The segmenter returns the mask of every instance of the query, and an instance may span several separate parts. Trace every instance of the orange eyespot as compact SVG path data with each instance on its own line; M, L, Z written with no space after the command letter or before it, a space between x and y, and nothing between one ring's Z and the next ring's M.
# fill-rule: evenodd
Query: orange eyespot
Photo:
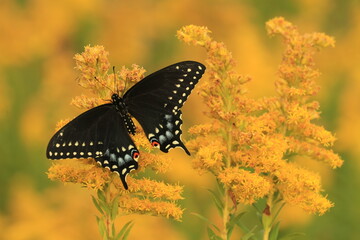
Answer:
M138 152L134 152L133 157L135 159L137 159L139 157L139 153Z
M159 147L160 144L156 141L152 141L151 144L153 147Z

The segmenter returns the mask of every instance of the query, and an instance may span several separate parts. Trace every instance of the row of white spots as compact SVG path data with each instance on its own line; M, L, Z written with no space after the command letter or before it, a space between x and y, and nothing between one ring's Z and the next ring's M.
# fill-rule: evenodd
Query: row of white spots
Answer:
M57 148L61 147L59 146L65 147L66 145L69 146L69 147L74 145L75 146L77 147L81 144L77 141L74 143L73 144L70 140L70 143L69 141L67 145L65 142L61 144L60 143L56 143L55 146ZM103 143L102 141L98 141L97 143L98 145L102 145ZM80 145L83 147L87 146L86 145L86 143L84 142ZM89 145L92 146L95 144L92 142L90 142Z
M80 156L85 156L85 155L89 157L90 157L94 154L91 152L86 152L88 153L82 152L65 152L67 153L63 152L55 152L49 151L49 156L51 157L55 156L53 157L61 156L59 157L65 156L63 157L75 156L79 155ZM97 150L96 155L102 155L102 152L98 151Z

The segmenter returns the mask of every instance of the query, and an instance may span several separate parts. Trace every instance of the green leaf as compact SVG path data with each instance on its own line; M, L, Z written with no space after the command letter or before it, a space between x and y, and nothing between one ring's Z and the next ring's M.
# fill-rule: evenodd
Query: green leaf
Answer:
M195 216L196 216L202 220L206 222L212 226L218 231L220 232L219 228L208 219L200 214L192 212L191 214Z
M230 239L231 235L235 225L246 212L242 212L237 215L231 214L230 217L229 222L227 224L227 238Z
M306 234L305 233L297 232L293 232L295 233L291 233L279 239L282 240L293 240L297 238L306 236Z
M209 239L212 240L222 240L222 238L215 234L213 230L209 227L207 229Z
M271 230L269 236L269 240L276 240L278 239L278 235L279 231L280 222L277 222L273 228Z
M98 226L100 234L104 239L107 239L106 232L106 228L104 220L97 217Z
M130 221L125 224L124 225L120 231L115 238L115 240L120 240L124 235L127 230L127 229L133 222L133 220ZM131 230L132 225L130 228ZM123 237L122 239L124 239Z
M253 228L240 238L242 239L240 240L245 240L252 239L252 238L254 235L254 230L255 230L257 226L254 226Z
M112 203L111 210L111 218L113 222L116 218L118 214L118 209L119 197L117 197L119 196L115 197Z
M273 216L273 221L275 221L275 220L278 216L281 211L281 209L285 206L285 202L278 202L273 209L273 213L275 211L274 215L272 212Z
M250 231L251 230L239 221L238 221L234 223L241 228L243 232L247 232L246 233ZM255 229L257 226L258 225L255 225Z
M99 190L98 189L97 194L99 201L103 202L101 203L106 203L106 197L103 191Z
M222 198L224 195L225 191L222 183L217 179L216 178L217 182L217 189L219 193L221 196Z
M92 200L94 204L98 211L102 214L104 214L103 211L100 206L98 201L97 200L94 196L90 196L92 197Z
M263 212L260 208L256 203L255 203L251 205L255 208L256 212L256 215L259 221L262 222L262 218Z
M134 224L135 223L130 224L129 226L124 233L123 236L122 240L127 240L129 234Z
M115 237L116 233L115 225L113 221L112 223L112 236Z
M218 210L220 215L224 214L223 213L224 205L222 201L218 195L218 194L213 191L214 190L209 189L208 190L211 194L213 198L215 204Z

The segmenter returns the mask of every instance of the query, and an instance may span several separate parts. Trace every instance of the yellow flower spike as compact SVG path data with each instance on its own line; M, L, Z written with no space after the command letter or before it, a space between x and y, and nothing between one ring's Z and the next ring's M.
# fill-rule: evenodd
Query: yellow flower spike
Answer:
M211 39L208 35L212 32L206 27L201 27L193 25L188 25L179 30L177 33L178 38L185 42L189 44L194 45L204 46L209 43Z
M144 73L145 75L146 70L139 66L135 64L134 63L131 67L131 69L128 69L124 67L121 70L119 75L121 79L126 80L130 82L135 83L144 78Z
M172 218L178 221L182 221L181 220L183 213L182 209L172 202L160 202L152 201L148 199L142 199L135 197L125 196L125 195L119 198L119 205L122 210L129 214L132 213L145 214L157 216L162 216L168 218Z
M110 181L110 172L105 169L99 167L95 165L95 161L91 159L70 159L68 160L63 160L60 162L54 163L48 170L47 174L50 180L58 180L65 183L75 183L80 184L85 187L91 189L102 189L105 184Z
M144 171L146 167L151 167L154 171L163 173L167 171L171 163L167 157L154 155L155 150L152 147L138 123L134 120L137 130L136 136L130 136L141 151L139 159L139 170L132 173L127 179L129 189L125 190L122 182L117 174L97 165L94 159L73 159L58 161L54 161L47 174L50 179L60 181L64 183L75 183L87 188L97 190L97 195L93 197L93 201L96 207L99 211L98 224L101 235L106 231L108 235L107 239L114 239L110 236L116 235L115 228L115 218L120 215L133 213L148 214L156 216L162 216L180 221L184 211L177 205L177 201L183 198L181 195L183 190L181 186L168 184L144 178L136 179L132 177L140 171ZM137 65L133 65L129 68L122 67L120 70L111 71L108 55L103 46L87 46L82 54L75 54L76 69L80 71L80 76L77 80L80 86L91 90L98 97L88 97L83 95L73 98L71 104L79 108L86 109L90 109L105 103L110 99L112 93L122 94L126 85L127 90L144 77L145 70ZM70 121L65 120L58 123L57 130Z
M278 71L279 78L274 82L278 96L256 99L251 99L245 95L246 91L243 84L249 81L251 77L243 77L234 70L235 62L232 56L223 43L215 41L210 37L210 32L207 28L191 25L178 30L178 38L186 43L203 47L207 53L207 77L199 88L199 94L208 108L207 116L213 120L210 124L203 124L193 127L188 131L195 137L187 143L194 154L193 167L201 172L210 172L215 176L222 187L221 211L223 223L220 232L219 238L227 239L230 231L228 221L234 212L230 215L230 199L246 204L254 203L258 198L265 197L267 202L263 220L273 224L263 224L264 239L268 239L272 227L276 220L277 213L273 209L281 210L282 203L294 204L308 212L321 215L334 205L321 194L321 186L319 176L289 162L291 155L306 155L314 159L325 162L334 168L343 165L340 157L325 147L329 147L333 145L335 137L321 126L315 125L312 120L319 118L319 103L311 100L320 90L315 80L320 76L320 72L314 68L314 54L322 47L334 46L335 42L333 38L322 33L300 34L296 26L280 17L271 20L266 23L266 28L270 36L277 34L282 35L286 47Z
M70 104L73 105L78 108L83 109L89 109L93 108L97 106L105 103L104 101L98 98L91 98L84 96L86 95L80 95L82 96L77 96L72 99Z
M220 181L231 189L238 203L250 204L254 203L257 199L261 198L270 193L272 188L272 184L266 179L254 173L251 173L245 170L236 168L228 168L220 173L218 177Z
M181 195L183 191L183 187L178 185L172 185L161 182L156 181L145 178L142 179L133 179L133 180L129 186L130 191L140 193L140 192L149 197L156 199L161 199L173 201L184 199Z
M190 134L197 135L201 135L205 136L211 133L216 133L218 132L220 128L220 124L218 122L214 122L210 124L203 124L197 125L192 127L188 130Z
M78 78L78 82L82 87L91 89L96 94L103 93L101 94L102 98L105 95L104 90L107 94L106 84L107 84L105 77L110 67L110 64L108 60L108 52L105 51L103 46L96 46L92 47L86 45L85 50L82 54L76 54L74 58L76 63L75 69L79 70L81 73L80 77Z
M57 131L64 126L69 122L72 121L70 119L66 119L64 120L60 120L56 125L55 130Z

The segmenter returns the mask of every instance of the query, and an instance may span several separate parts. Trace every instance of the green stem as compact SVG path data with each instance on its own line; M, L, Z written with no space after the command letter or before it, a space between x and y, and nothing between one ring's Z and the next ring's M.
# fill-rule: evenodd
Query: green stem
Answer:
M221 234L221 238L224 240L228 240L228 229L227 229L230 211L229 208L229 196L228 192L229 190L227 186L225 185L223 185L224 189L224 202L223 217L222 215L223 221L223 226ZM232 138L231 131L232 125L230 122L227 130L225 134L227 142L227 154L226 158L225 167L228 168L231 166L231 156L230 154L232 150Z
M228 223L229 213L228 205L229 199L227 191L228 191L227 187L224 187L224 203L223 216L223 227L221 235L221 237L223 240L227 240L227 227Z
M271 193L268 197L267 202L267 204L262 214L262 220L264 232L263 235L263 240L268 240L270 235L271 229L273 222L274 218L273 220L273 196Z

